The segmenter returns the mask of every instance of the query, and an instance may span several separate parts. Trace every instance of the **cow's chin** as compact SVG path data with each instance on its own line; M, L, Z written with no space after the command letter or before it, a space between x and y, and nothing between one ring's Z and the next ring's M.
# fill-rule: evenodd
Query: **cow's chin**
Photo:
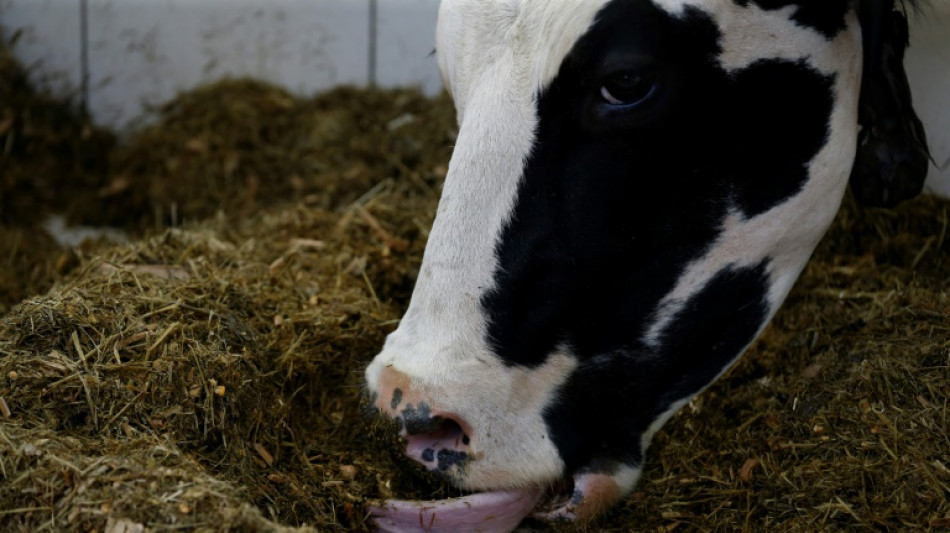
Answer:
M510 532L523 520L528 517L550 522L587 522L601 514L619 501L626 491L615 474L579 472L570 477L554 482L524 483L519 488L490 488L474 489L464 472L467 468L478 469L478 458L465 455L469 443L462 441L466 431L459 423L443 422L430 433L422 435L403 435L407 442L406 455L430 471L438 473L458 488L473 492L464 496L439 500L387 500L370 505L370 513L380 531L401 532L425 531L444 532L470 530L472 524L479 524L478 531L504 533ZM434 457L429 452L435 449L457 452ZM467 458L446 468L445 461L456 461L460 456ZM639 470L630 470L621 475L638 477Z
M475 381L489 385L477 388L455 383L433 383L420 378L413 378L384 359L374 363L367 369L367 382L375 409L385 419L397 422L407 456L433 474L443 478L456 487L473 493L466 496L436 501L413 501L391 500L371 505L370 510L381 531L459 531L462 524L478 524L481 531L509 531L531 513L548 520L588 520L616 502L623 491L613 483L613 475L584 473L564 480L564 463L554 445L541 415L545 402L553 393L540 387L530 387L531 377L543 383L559 383L569 362L564 358L552 358L552 362L539 369L556 375L548 379L539 379L536 374L508 380L526 384L517 395L506 391L515 390L515 385L496 378L493 386L489 375ZM509 416L500 416L492 408L471 409L471 406L494 406L500 396L521 407ZM529 373L525 369L508 372Z
M401 435L406 442L405 454L427 470L460 489L473 492L464 496L439 500L400 500L392 499L371 503L368 510L379 531L405 533L418 531L443 532L468 531L474 523L479 525L478 530L488 533L506 533L511 531L526 517L536 510L546 489L542 484L530 485L515 489L490 489L477 482L473 487L467 472L478 469L479 458L472 452L468 436L462 424L440 415L436 423L424 433L411 434L406 430L404 418Z

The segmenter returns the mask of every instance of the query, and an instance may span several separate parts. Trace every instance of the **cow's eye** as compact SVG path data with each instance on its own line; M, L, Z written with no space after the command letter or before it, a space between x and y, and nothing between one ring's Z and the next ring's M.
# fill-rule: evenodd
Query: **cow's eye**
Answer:
M652 94L656 84L650 78L628 71L611 74L605 80L600 91L600 95L608 104L616 106L630 106L640 103Z

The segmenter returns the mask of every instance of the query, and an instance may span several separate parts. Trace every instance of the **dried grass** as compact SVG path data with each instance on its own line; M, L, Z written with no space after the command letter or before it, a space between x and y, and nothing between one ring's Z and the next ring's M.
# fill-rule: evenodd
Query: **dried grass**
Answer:
M0 429L10 448L0 456L0 470L9 483L0 492L4 508L24 510L8 517L13 529L33 531L43 526L81 530L102 528L106 520L124 520L160 529L171 524L229 528L231 515L250 501L272 521L320 528L362 528L362 501L413 488L414 479L392 479L395 468L378 440L371 438L359 404L360 372L399 316L385 289L409 274L398 269L380 270L390 261L411 264L380 239L372 227L347 214L358 209L375 219L389 211L375 204L398 205L399 190L380 187L372 200L339 214L301 206L255 217L238 226L218 220L185 230L176 229L89 260L60 287L18 305L0 321L0 392L11 414ZM151 480L153 468L162 472L154 490L125 490L110 481L117 471ZM76 466L69 475L58 460L30 461L30 456L59 457ZM143 461L138 452L158 446L168 451ZM108 511L89 512L89 501L107 504ZM84 498L73 497L77 486L84 486ZM67 439L72 455L61 455Z
M106 165L108 155L114 144L114 136L104 130L97 128L81 116L75 106L35 90L29 83L26 69L16 62L0 40L0 223L36 222L51 209L64 209L74 196L97 188Z
M6 312L10 305L28 296L47 290L57 276L75 264L71 253L59 249L49 237L34 227L50 212L68 212L68 207L98 188L114 138L110 133L92 126L72 105L35 90L29 84L26 70L15 61L0 37L0 313Z

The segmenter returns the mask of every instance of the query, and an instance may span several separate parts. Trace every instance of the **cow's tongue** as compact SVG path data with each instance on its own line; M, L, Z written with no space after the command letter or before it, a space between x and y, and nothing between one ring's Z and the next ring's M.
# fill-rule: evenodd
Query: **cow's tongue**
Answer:
M452 533L478 532L485 533L509 533L534 509L542 494L541 489L526 489L518 491L501 491L477 493L462 497L427 501L387 500L378 505L370 505L369 510L380 532L391 533L413 533L417 532Z
M370 515L381 533L413 533L417 532L438 533L508 533L514 530L523 519L532 512L542 496L542 488L504 490L475 493L462 497L439 500L388 500L369 506ZM406 441L405 454L431 472L443 472L457 461L465 461L471 452L468 436L472 432L461 418L450 413L410 412L408 408L397 414L403 425L401 435Z

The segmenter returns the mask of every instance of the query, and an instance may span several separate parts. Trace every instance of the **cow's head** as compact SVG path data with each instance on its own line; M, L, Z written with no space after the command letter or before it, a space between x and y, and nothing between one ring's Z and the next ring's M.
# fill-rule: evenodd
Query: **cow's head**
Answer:
M377 408L402 422L410 455L463 489L482 490L539 486L573 475L577 493L559 512L564 516L589 516L634 486L651 436L675 411L727 369L758 334L785 297L838 208L854 157L860 76L860 32L847 0L442 0L437 42L440 66L457 107L460 132L409 310L365 374Z

